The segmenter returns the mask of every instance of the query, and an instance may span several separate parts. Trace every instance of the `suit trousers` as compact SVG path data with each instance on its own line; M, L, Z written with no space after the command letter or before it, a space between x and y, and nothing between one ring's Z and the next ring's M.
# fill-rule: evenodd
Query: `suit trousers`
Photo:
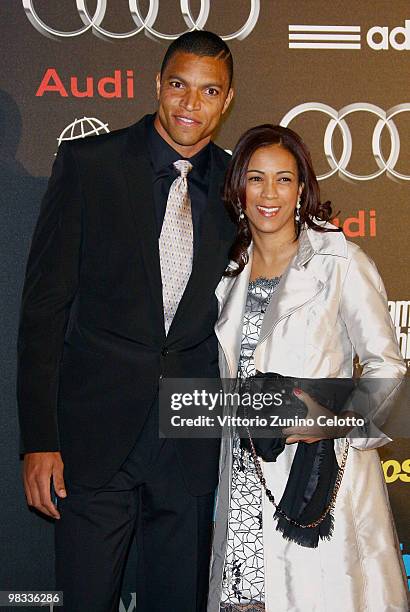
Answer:
M97 489L67 482L67 498L58 501L61 518L56 523L55 535L56 551L56 588L64 592L64 612L118 612L123 573L128 551L134 536L137 544L137 612L205 612L208 586L214 492L201 496L192 496L186 488L173 440L158 439L158 431L153 419L148 418L149 423L144 427L143 433L121 468L106 485Z

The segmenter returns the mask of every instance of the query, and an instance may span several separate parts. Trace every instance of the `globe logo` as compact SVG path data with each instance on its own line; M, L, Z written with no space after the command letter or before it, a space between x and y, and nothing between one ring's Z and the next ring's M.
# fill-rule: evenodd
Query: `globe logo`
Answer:
M75 120L64 128L59 137L57 138L58 146L64 141L80 139L92 135L96 136L102 133L109 133L108 123L104 123L95 117L85 117Z

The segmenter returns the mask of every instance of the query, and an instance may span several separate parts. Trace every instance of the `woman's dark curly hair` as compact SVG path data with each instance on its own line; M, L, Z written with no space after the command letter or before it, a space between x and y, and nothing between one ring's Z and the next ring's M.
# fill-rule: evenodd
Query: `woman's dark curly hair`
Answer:
M318 182L314 171L310 154L305 144L299 135L289 128L267 124L263 124L250 129L243 134L236 145L226 176L223 193L223 197L227 211L237 226L237 235L235 241L230 250L229 257L239 266L234 269L230 268L225 272L225 276L238 276L248 261L248 254L247 250L251 241L251 232L247 218L240 219L241 210L246 208L246 175L250 159L254 152L259 148L274 145L278 145L288 150L297 161L299 184L304 184L300 199L300 222L295 224L297 239L303 225L320 232L331 231L341 231L340 228L326 228L316 224L315 219L325 222L332 219L332 209L330 201L320 203L320 194Z

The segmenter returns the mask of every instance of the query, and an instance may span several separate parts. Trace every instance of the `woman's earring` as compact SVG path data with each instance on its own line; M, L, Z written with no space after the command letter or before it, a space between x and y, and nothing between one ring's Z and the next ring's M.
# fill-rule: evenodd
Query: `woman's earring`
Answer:
M239 222L243 220L245 216L243 212L239 198L238 199L239 216Z
M299 196L297 201L295 213L295 219L297 223L300 223L300 211L301 205L300 200L300 196Z

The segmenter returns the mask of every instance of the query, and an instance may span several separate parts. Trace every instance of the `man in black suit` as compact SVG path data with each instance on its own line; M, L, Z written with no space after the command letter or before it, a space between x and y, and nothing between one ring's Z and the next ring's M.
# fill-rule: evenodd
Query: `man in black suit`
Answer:
M105 135L60 145L31 246L23 294L19 338L18 404L24 456L24 483L28 504L56 519L56 586L64 591L65 609L69 612L104 612L118 610L122 574L129 545L135 531L138 549L138 612L192 612L205 611L214 489L217 484L218 440L165 440L158 437L158 389L160 377L218 377L217 343L213 328L218 313L214 291L227 264L234 231L221 200L221 188L229 156L210 140L232 98L232 58L226 43L210 32L191 32L170 44L157 79L158 113L145 116L133 126ZM186 287L176 297L175 310L169 309L164 296L173 281L172 261L164 264L160 236L175 229L166 213L171 201L184 204L192 232L174 258L183 259L182 251L191 249ZM59 501L55 506L50 496L50 479Z

